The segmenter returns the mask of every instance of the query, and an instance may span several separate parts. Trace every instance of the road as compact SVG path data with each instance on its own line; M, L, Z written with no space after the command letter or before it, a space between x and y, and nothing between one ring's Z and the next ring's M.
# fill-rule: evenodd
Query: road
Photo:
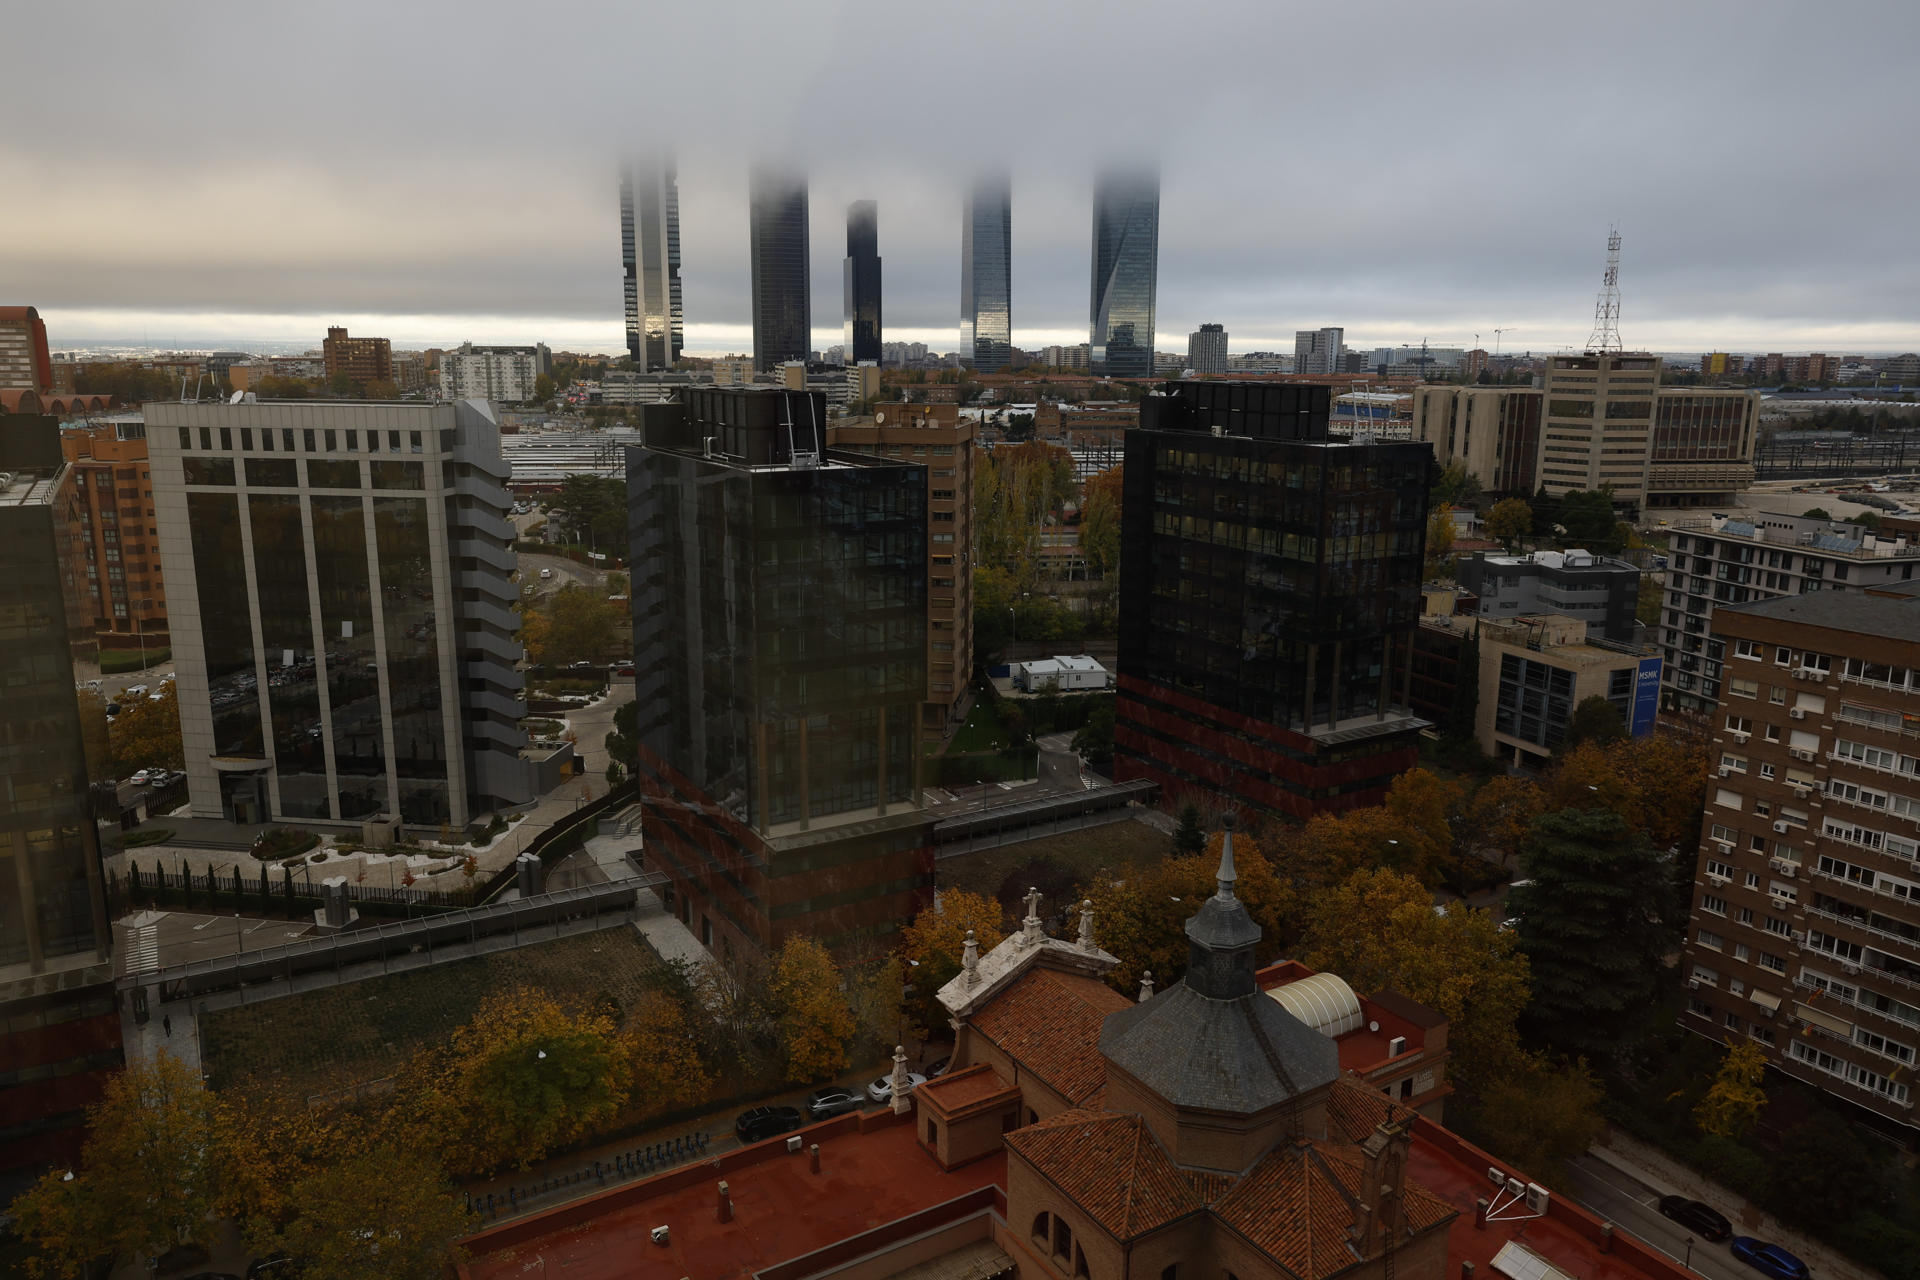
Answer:
M1733 1259L1725 1243L1715 1244L1695 1235L1690 1251L1686 1243L1691 1232L1659 1213L1656 1206L1661 1194L1628 1174L1589 1154L1568 1161L1568 1175L1576 1190L1575 1199L1602 1218L1613 1221L1618 1229L1690 1266L1692 1271L1711 1280L1761 1280L1760 1274ZM1735 1222L1734 1233L1741 1234L1745 1228Z
M1040 785L1049 791L1069 792L1087 789L1083 779L1080 759L1071 747L1072 733L1061 733L1037 737L1035 741L1039 749L1038 768Z
M522 588L532 586L542 592L557 589L564 584L571 583L599 591L604 585L605 571L593 569L563 557L521 551L519 555ZM545 579L540 578L541 570L550 570L553 577Z
M136 971L222 957L282 945L313 932L314 926L308 922L227 914L211 915L159 910L139 912L116 922L119 944L115 949L116 972L122 976Z

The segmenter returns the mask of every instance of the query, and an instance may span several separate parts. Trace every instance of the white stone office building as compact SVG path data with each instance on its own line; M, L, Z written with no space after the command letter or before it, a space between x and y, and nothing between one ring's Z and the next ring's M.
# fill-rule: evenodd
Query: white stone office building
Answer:
M461 826L496 808L532 799L532 765L525 761L514 572L517 567L497 422L490 404L465 401L445 404L339 403L151 404L146 408L152 482L172 630L183 741L193 814L243 823L354 821L385 814L428 827Z
M482 346L466 343L456 350L441 355L439 373L441 398L448 400L481 399L514 405L534 399L537 378L543 373L551 374L551 354L544 344L529 346Z

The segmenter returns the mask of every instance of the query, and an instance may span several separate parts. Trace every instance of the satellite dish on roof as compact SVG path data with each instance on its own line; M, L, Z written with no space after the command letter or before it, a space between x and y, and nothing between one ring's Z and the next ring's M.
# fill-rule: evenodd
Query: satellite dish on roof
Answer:
M242 403L244 395L247 393L243 390L236 390L230 395L229 404L237 404Z

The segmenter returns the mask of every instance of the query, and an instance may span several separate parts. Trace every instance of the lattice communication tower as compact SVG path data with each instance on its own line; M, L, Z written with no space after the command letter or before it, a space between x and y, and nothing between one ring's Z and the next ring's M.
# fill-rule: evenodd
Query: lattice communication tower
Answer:
M1618 329L1620 298L1617 284L1621 237L1616 227L1609 230L1608 253L1602 288L1597 297L1594 329L1587 345L1589 352L1620 352L1623 348Z

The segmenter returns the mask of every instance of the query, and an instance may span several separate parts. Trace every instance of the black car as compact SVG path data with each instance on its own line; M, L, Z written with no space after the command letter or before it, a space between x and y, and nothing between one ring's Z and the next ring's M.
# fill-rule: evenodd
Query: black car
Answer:
M1676 1195L1661 1197L1657 1207L1661 1213L1713 1242L1725 1241L1731 1234L1731 1225L1725 1217L1702 1202Z
M735 1126L736 1137L744 1145L755 1143L793 1131L803 1126L803 1118L799 1110L789 1106L763 1106L748 1110L737 1118Z
M840 1086L830 1086L813 1091L805 1101L805 1109L809 1119L815 1121L827 1119L847 1112L862 1109L866 1104L866 1099L859 1090Z

